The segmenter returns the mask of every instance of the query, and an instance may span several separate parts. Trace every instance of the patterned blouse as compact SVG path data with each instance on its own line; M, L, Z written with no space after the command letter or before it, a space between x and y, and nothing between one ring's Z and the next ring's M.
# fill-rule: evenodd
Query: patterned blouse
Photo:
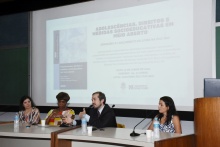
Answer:
M40 120L40 113L38 108L34 107L33 106L31 113L27 114L25 114L25 111L21 110L23 111L19 111L19 122L23 123L38 124Z
M174 125L171 119L171 122L167 125L166 123L162 124L159 125L159 130L163 132L175 133L175 130ZM173 116L172 117L173 119Z
M57 118L50 118L49 123L49 125L56 126L57 126L61 125L62 121L63 120L59 117ZM67 111L60 111L59 113L60 115L64 115L66 113L67 116L68 114L72 117L76 115L75 114L74 110L70 109L65 110ZM45 119L47 119L49 116L54 110L55 109L51 109L48 113Z

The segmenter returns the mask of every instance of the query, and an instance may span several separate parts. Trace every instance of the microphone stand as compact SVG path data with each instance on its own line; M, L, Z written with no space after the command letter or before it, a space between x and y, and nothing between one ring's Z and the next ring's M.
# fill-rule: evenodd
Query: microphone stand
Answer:
M134 128L132 133L130 133L130 136L135 137L136 136L140 136L140 134L139 133L135 133L135 129L140 123L144 121L147 117L145 118L137 124Z
M146 119L147 119L147 117L152 116L150 115L154 113L154 111L151 111L151 113L149 115L142 120L136 125L135 126L132 133L130 133L131 138L132 137L139 136L141 135L139 133L135 133L135 128L142 122ZM151 122L151 121L150 120L150 122ZM149 123L148 122L148 124L149 124Z

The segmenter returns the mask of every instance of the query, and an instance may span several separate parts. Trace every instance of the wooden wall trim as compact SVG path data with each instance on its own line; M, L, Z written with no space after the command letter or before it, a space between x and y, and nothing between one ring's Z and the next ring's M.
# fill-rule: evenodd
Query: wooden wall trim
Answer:
M179 137L166 139L157 141L154 142L154 146L157 147L195 147L195 135L193 134L189 134L191 135L187 135Z

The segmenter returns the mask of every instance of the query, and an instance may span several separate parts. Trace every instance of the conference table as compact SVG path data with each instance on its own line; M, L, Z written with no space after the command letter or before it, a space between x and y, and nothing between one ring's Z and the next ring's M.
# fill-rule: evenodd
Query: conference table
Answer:
M134 129L118 128L109 128L99 129L95 131L92 132L92 135L82 134L82 132L81 128L71 130L67 131L57 134L57 142L55 143L55 147L60 147L64 145L66 146L64 147L73 147L77 146L76 143L80 143L80 147L84 146L97 147L97 143L98 144L103 147L104 145L108 147L109 146L134 146L155 147L187 147L193 147L194 145L194 134L186 135L181 134L171 133L160 132L160 138L156 139L155 140L152 136L151 138L147 138L145 134L145 130L136 130L136 132L141 133L141 135L136 137L131 137L130 134L133 130Z
M160 132L160 138L156 139L152 138L147 138L145 134L145 130L136 130L137 133L141 133L141 135L136 137L131 137L130 133L134 130L126 128L109 128L99 129L92 132L92 135L82 134L82 131L80 127L69 127L65 128L48 126L44 127L39 125L28 127L24 125L20 125L18 128L14 128L14 126L11 122L10 124L5 123L1 124L0 122L0 141L1 147L30 147L28 146L35 147L78 147L91 146L99 147L107 146L105 147L118 146L133 146L156 147L170 147L174 146L183 147L194 147L194 134L186 135L181 134L169 133Z
M24 124L20 124L19 127L14 128L14 123L0 122L0 146L3 147L47 147L54 146L53 140L51 140L52 136L55 132L61 132L69 130L74 129L74 127L68 128L55 127L49 126L43 127L39 125L33 125L29 127L25 127L28 126Z

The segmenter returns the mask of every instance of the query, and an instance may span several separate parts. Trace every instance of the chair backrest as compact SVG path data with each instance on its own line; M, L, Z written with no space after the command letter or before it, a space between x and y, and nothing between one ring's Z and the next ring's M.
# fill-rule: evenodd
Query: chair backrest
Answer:
M123 124L117 123L117 128L125 128L125 125Z

